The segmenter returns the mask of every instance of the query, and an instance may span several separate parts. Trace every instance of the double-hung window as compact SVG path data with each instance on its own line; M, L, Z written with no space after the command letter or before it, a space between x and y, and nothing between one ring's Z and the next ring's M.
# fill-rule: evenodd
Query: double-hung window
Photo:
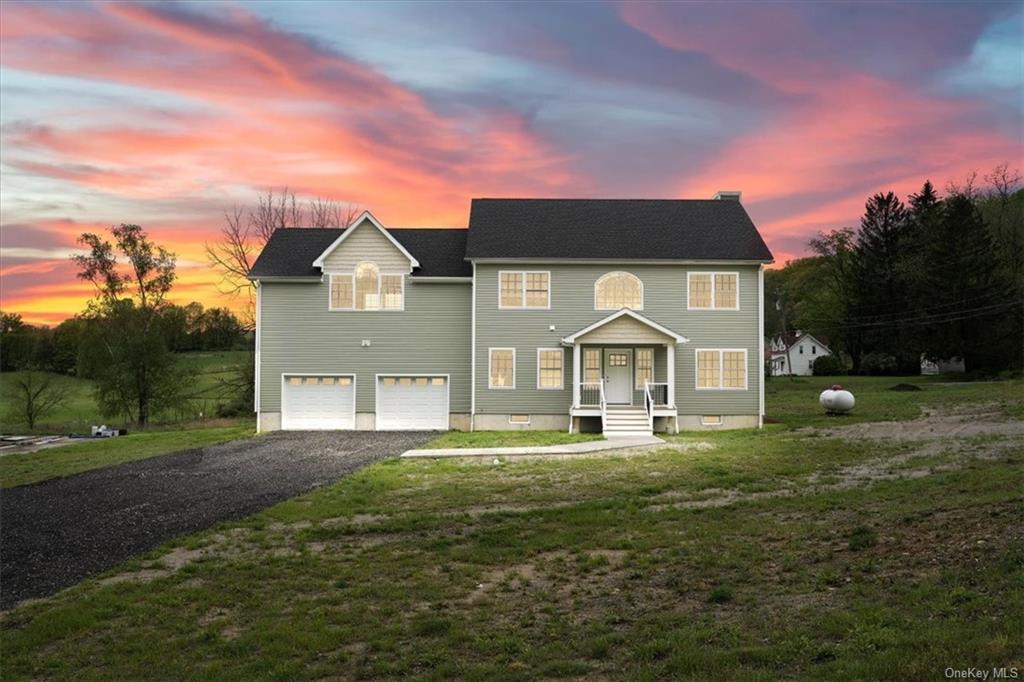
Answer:
M499 271L499 308L508 309L548 309L550 305L550 273L546 271Z
M701 390L714 390L718 389L737 390L747 389L747 351L743 349L697 349L695 353L696 357L696 389Z
M687 276L687 308L693 310L738 310L738 272L690 272Z
M563 390L563 348L539 348L537 352L537 388L547 390Z
M488 388L493 389L515 389L515 348L489 348L489 377Z

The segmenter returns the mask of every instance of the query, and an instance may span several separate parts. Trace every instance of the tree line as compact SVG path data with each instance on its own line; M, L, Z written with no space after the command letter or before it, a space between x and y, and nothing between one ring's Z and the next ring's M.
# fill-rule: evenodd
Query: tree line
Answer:
M981 185L974 174L961 183L950 182L941 194L928 180L904 201L893 192L878 193L868 198L859 226L820 233L808 243L814 256L790 261L782 268L765 272L765 330L770 336L799 329L827 339L833 351L841 353L852 372L870 374L918 374L922 357L936 362L960 357L967 372L982 375L1019 371L1024 363L1024 194L1020 175L1003 164L984 177Z

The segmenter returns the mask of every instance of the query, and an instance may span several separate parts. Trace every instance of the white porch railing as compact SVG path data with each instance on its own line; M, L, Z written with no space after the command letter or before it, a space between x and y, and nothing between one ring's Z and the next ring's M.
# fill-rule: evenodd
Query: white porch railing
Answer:
M644 405L648 423L648 427L653 433L653 423L654 401L651 390L652 386L650 382L645 381L644 388Z
M669 387L668 383L662 382L646 382L645 390L649 390L652 400L653 406L660 407L670 406L669 395Z
M602 381L599 385L599 393L602 428L602 433L607 432L607 405L604 387L604 383Z
M583 406L600 406L604 383L600 382L587 382L579 384L579 396L578 405Z

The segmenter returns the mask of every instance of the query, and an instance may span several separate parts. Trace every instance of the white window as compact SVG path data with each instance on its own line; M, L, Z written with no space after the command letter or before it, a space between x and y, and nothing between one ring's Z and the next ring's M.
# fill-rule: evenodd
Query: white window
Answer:
M812 345L811 348L811 353L812 355L816 355L816 346Z
M351 310L353 307L353 277L350 275L338 275L332 274L330 277L330 310Z
M489 389L515 389L515 348L490 348L489 353Z
M545 271L500 271L499 276L499 308L508 309L548 309L550 305L550 273Z
M583 352L584 368L584 383L597 383L602 380L601 371L601 351L598 349L585 349Z
M635 388L638 390L644 390L646 383L653 383L654 379L653 372L653 363L654 359L653 349L647 348L637 348L635 351Z
M738 310L738 273L732 272L689 272L687 276L687 309L726 310Z
M618 310L622 308L629 308L635 310L643 310L643 285L641 280L629 272L616 271L605 274L595 282L595 310Z
M538 367L537 372L537 388L548 390L563 390L563 348L540 348L537 352Z
M798 348L799 354L802 355L804 354L804 348L801 344Z
M747 388L747 351L743 349L697 349L695 353L696 361L696 388L705 390L718 389L741 390Z
M404 276L400 274L381 274L377 265L372 262L362 262L357 265L353 274L330 274L330 295L329 310L340 310L377 311L379 310L398 311L404 310Z

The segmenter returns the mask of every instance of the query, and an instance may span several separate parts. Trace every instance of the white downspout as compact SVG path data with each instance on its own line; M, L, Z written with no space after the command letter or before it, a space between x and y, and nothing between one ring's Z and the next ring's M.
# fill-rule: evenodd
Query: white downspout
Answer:
M261 379L261 328L262 288L259 281L255 280L254 285L256 292L255 327L254 390L254 410L256 414L256 429L257 433L261 432L261 403L260 399Z
M759 379L759 410L758 429L763 427L765 412L765 372L764 349L764 265L759 265L758 280L758 315L759 319L758 328L758 351Z
M477 352L476 341L476 295L477 291L476 276L476 265L473 261L472 266L473 273L472 278L471 311L471 404L470 427L471 432L475 430L476 401L476 356Z

